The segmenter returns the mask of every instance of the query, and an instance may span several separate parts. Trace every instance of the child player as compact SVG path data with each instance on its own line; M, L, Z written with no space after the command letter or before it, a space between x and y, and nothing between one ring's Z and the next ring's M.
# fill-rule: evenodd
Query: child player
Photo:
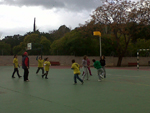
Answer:
M13 63L14 67L14 71L12 75L12 78L15 78L14 75L16 71L19 78L23 76L20 76L19 73L18 66L20 68L19 64L18 63L17 55L14 55Z
M103 70L101 65L99 61L95 61L95 59L91 60L95 63L94 64L93 66L97 69L98 77L99 77L98 81L101 81L101 78L103 78Z
M106 64L105 61L105 56L104 55L100 58L100 62L102 67L104 71L104 78L106 78L106 74L105 65Z
M89 71L89 73L92 77L90 66L90 61L87 56L87 68ZM84 70L83 73L82 75L84 75Z
M51 64L48 58L49 57L45 58L45 60L44 64L46 73L45 72L42 76L42 79L45 75L45 79L49 79L47 77L49 70L49 68Z
M73 58L72 63L71 69L73 69L74 73L74 84L77 84L77 80L75 79L78 79L83 85L83 80L81 78L80 79L78 75L80 74L80 70L79 69L80 67L78 63L75 63L75 60Z
M37 75L40 69L42 70L42 74L44 74L44 70L43 65L44 61L40 56L38 60L38 55L36 59L38 62L38 68L36 72Z
M83 79L83 81L86 75L87 77L87 81L89 77L88 78L88 73L87 68L88 70L87 66L88 67L87 62L87 58L86 54L83 58L82 62L83 70L84 70Z

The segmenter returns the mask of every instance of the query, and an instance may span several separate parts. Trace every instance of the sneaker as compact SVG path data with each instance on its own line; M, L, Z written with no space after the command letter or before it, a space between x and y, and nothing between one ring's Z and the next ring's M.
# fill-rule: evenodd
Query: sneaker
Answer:
M20 79L22 76L19 76Z
M45 75L42 75L42 79L44 76Z
M104 76L100 75L101 78L104 78Z
M15 78L13 75L12 78Z
M45 79L48 79L46 76Z
M84 82L82 82L81 84L82 86Z
M76 83L72 84L74 85L78 84Z
M101 81L99 78L98 81Z

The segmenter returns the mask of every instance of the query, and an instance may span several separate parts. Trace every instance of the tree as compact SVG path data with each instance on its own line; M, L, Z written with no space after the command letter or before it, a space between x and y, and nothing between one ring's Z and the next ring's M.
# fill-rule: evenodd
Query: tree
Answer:
M18 55L22 55L22 52L21 54L19 53L23 50L22 49L21 45L18 45L14 47L13 50L14 55L17 54Z
M49 41L46 37L42 36L41 39L40 43L42 46L42 51L43 53L41 54L48 55L50 54L50 46L51 44L50 39Z
M42 51L40 50L41 46L42 43L43 47L43 53L46 54L50 54L50 48L51 42L55 41L54 40L62 38L66 33L70 32L70 29L64 25L60 26L58 30L54 30L53 32L49 33L39 32L39 30L34 29L34 31L32 32L28 32L23 36L22 36L18 34L18 35L11 36L7 36L1 41L4 42L6 44L10 44L11 46L11 51L8 52L11 52L7 54L22 54L25 50L26 52L27 43L33 43L33 47L34 51L29 51L29 54L33 54L31 55L37 54ZM42 38L45 37L44 39ZM36 49L38 50L35 50Z
M137 39L136 43L130 43L129 45L129 49L127 54L129 55L127 56L132 56L137 57L137 50L142 49L150 49L150 38L149 40L143 39L139 39L141 38ZM150 51L140 51L140 56L147 57L145 56L150 56Z
M28 43L32 43L32 49L29 51L28 51L30 55L37 55L42 54L46 55L50 54L50 47L51 43L50 40L49 40L44 36L43 36L38 33L29 33L29 34L25 36L24 41L20 43L20 45L15 46L13 49L14 54L22 54L25 50L26 52L27 44ZM44 53L41 53L42 52Z
M150 25L146 25L142 24L144 25L140 24L140 25L137 23L133 22L129 24L135 24L135 25L130 27L129 30L130 35L131 33L132 38L132 42L135 43L136 43L139 38L142 39L147 39L148 40L150 36L150 32L149 34L150 29Z
M12 56L13 52L13 47L18 45L23 41L24 37L18 34L18 35L11 36L7 36L1 41L7 44L10 44L11 46L11 50L9 54L11 54Z
M38 34L33 33L31 34L26 36L24 40L24 43L27 43L25 44L30 43L40 43L40 38Z
M96 38L86 37L85 36L83 32L77 29L74 30L66 34L64 37L54 41L51 46L51 50L52 54L67 55L71 55L82 56L86 54L87 55L99 55L99 50L98 52L99 47L99 43Z
M7 44L3 42L0 42L0 54L3 55L10 55L11 48L10 44Z
M50 31L50 35L51 35L53 41L61 38L67 33L71 31L69 28L64 25L63 25L61 26L60 26L58 30L56 30Z
M116 50L118 54L118 59L117 66L121 66L122 59L125 55L128 49L128 46L131 41L132 37L131 33L129 28L134 28L135 24L133 23L136 23L140 25L146 25L144 26L150 25L150 18L149 20L150 11L149 7L150 1L146 0L142 0L139 2L133 2L125 0L113 0L113 2L106 1L104 4L96 9L91 16L95 23L99 23L101 25L111 26L111 33L114 38L113 40L115 40L118 46L117 46ZM123 44L122 42L123 40Z

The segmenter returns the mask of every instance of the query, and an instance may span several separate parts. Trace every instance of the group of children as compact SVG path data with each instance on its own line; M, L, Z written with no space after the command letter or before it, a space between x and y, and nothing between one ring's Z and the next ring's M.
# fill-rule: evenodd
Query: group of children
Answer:
M38 55L36 59L38 62L38 68L36 72L37 75L40 69L42 70L42 78L45 77L45 79L48 79L47 75L48 77L49 68L51 64L48 58L48 57L43 60L40 56L38 59ZM29 69L28 71L29 67L29 61L28 54L29 53L25 52L24 53L22 56L22 67L24 70L24 81L29 81L28 77L29 73ZM13 63L14 67L14 72L13 70L12 78L15 78L14 75L17 71L17 73L18 77L21 78L22 76L21 77L19 73L18 66L20 68L19 64L18 63L17 55L14 55ZM44 70L43 63L45 67L45 72L44 74Z
M37 75L40 69L42 70L42 79L45 75L45 79L48 79L47 75L48 77L49 68L51 65L50 61L49 61L48 57L43 60L40 56L38 59L38 55L36 59L38 62L38 68L36 72ZM43 64L44 64L46 73L44 73L44 69ZM44 62L44 61L45 61L46 62Z
M86 77L88 81L89 79L88 72L89 70L89 73L92 77L92 74L90 68L92 66L93 66L97 69L98 79L99 77L98 81L101 81L102 78L106 78L105 63L105 58L103 55L100 60L101 61L97 61L94 59L92 60L94 64L92 65L90 65L90 61L86 55L83 58L81 65L81 66L78 63L77 64L73 58L72 63L71 69L73 69L74 77L74 84L77 84L77 78L83 85L85 77ZM48 57L43 60L42 57L38 57L38 55L36 59L38 62L38 68L36 72L37 75L40 69L42 70L42 78L48 79L47 75L48 77L49 68L51 65L51 64ZM23 55L22 62L22 67L24 70L24 81L29 81L28 76L29 72L28 68L29 70L29 61L28 54L26 51ZM20 76L19 72L18 67L20 68L19 64L18 63L17 55L14 55L13 63L14 67L14 72L13 70L12 78L15 78L14 75L17 71L17 74L20 79L23 76ZM82 67L83 68L82 79L78 76L81 74L80 69ZM45 74L44 71L44 66L45 68Z
M94 64L92 65L90 65L90 61L86 55L83 57L83 58L81 66L83 69L83 75L82 73L83 78L81 79L79 76L81 72L80 71L80 67L78 63L77 64L73 58L72 63L71 69L75 70L74 71L74 84L77 84L77 78L83 85L85 76L87 77L87 80L89 80L88 72L89 70L89 74L92 76L90 68L92 66L97 69L98 79L98 81L101 81L102 78L106 78L105 63L105 58L103 55L100 59L100 61L96 61L95 59L92 60Z

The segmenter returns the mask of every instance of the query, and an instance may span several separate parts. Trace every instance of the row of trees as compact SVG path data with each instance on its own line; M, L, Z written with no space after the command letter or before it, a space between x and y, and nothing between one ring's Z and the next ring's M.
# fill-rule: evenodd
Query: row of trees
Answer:
M28 52L32 54L30 55L40 54L41 51L40 50L42 45L43 54L49 54L47 55L51 54L50 51L50 46L53 41L58 39L62 37L71 30L64 25L61 26L60 26L58 30L49 31L49 33L39 32L38 30L34 32L29 32L24 35L25 36L18 35L20 34L12 36L7 36L3 39L0 42L0 55L10 55L17 54L21 55L25 50L26 52L27 44L28 43L33 43L33 48L34 50L30 52L30 51Z
M124 56L136 56L137 49L142 48L149 48L150 42L149 38L150 36L150 16L149 18L150 12L150 1L146 0L142 0L139 2L133 2L125 0L114 0L114 3L107 1L101 6L96 9L91 16L93 18L87 22L83 25L79 25L81 26L72 30L65 26L66 25L61 26L58 30L51 31L48 33L42 33L38 31L28 33L23 36L18 35L10 36L5 37L0 43L0 51L3 55L16 54L22 54L26 49L28 43L33 43L33 49L27 52L31 55L36 55L41 54L40 48L42 47L42 54L47 55L72 55L81 56L85 55L94 56L99 56L99 41L98 37L93 36L93 31L100 31L102 34L102 53L106 56L118 56L118 66L121 66L121 61ZM143 53L139 55L145 56L149 55L149 53Z

